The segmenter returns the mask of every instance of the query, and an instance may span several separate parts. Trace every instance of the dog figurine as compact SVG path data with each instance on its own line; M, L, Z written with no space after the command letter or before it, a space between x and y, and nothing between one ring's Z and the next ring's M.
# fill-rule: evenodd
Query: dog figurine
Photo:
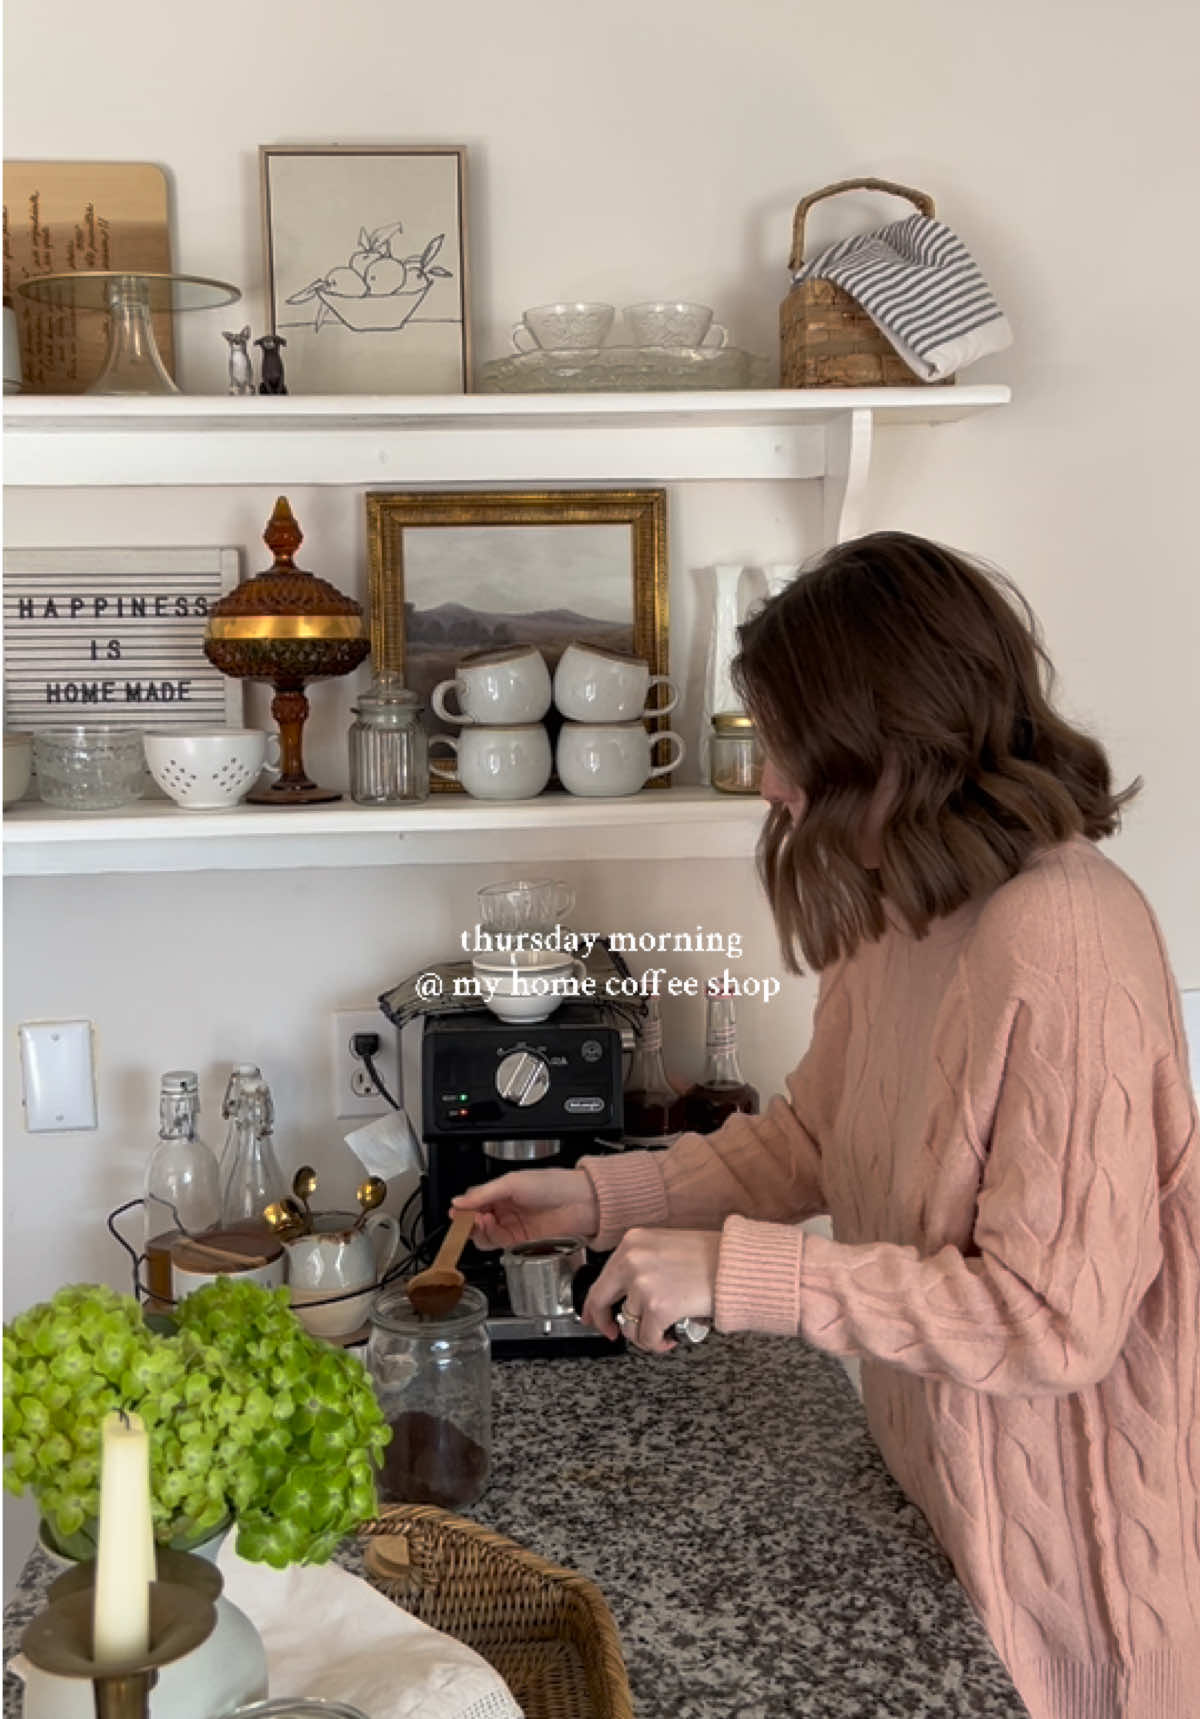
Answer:
M288 391L285 383L283 363L280 351L286 344L286 340L276 335L267 335L256 340L254 344L262 349L261 378L258 392L263 395L286 395Z
M248 343L251 330L247 324L238 332L223 331L223 336L229 344L229 384L228 393L232 395L253 395L255 391L252 370L252 363L248 350Z

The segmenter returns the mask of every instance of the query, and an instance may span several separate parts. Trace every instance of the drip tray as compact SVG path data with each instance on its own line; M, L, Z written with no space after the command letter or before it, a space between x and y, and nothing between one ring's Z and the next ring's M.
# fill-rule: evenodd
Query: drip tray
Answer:
M500 1360L508 1358L569 1357L575 1356L592 1358L622 1354L626 1346L623 1338L614 1341L573 1319L547 1319L523 1318L512 1315L499 1315L488 1318L487 1325L493 1357Z

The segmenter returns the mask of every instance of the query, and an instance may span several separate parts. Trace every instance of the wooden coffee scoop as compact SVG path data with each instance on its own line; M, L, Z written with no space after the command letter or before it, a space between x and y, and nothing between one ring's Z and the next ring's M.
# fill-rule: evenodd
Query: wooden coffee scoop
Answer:
M411 1305L421 1316L440 1317L448 1313L458 1304L466 1279L457 1268L457 1261L471 1234L474 1224L474 1212L464 1210L455 1217L432 1265L408 1281L406 1288Z

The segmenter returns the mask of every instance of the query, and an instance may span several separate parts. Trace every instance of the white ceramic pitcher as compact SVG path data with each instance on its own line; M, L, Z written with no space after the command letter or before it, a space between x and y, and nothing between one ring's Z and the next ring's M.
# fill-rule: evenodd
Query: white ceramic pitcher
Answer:
M287 1240L288 1278L292 1305L298 1319L312 1335L331 1341L346 1337L365 1324L378 1283L394 1261L402 1242L398 1218L375 1210L359 1224L353 1214L336 1212L315 1215L313 1232Z

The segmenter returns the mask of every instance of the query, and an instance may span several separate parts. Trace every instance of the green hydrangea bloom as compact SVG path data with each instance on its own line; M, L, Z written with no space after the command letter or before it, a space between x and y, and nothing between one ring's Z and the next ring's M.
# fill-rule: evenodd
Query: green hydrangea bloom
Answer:
M374 1472L390 1435L365 1371L354 1358L311 1337L293 1318L286 1291L223 1279L182 1301L169 1330L149 1329L135 1300L100 1285L71 1285L4 1326L4 1486L13 1493L32 1492L59 1547L75 1556L92 1556L99 1499L101 1423L114 1407L140 1414L149 1432L153 1520L159 1541L192 1545L234 1517L240 1555L276 1566L328 1560L340 1539L377 1510Z

